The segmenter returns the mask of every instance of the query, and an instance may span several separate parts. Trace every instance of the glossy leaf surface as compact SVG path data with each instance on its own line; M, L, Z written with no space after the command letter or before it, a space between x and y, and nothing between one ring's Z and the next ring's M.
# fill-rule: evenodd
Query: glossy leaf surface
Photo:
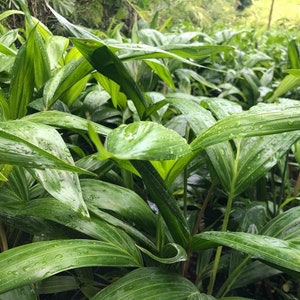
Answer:
M0 275L0 293L49 277L60 272L74 268L93 266L129 266L134 267L139 266L139 262L135 261L124 251L111 244L106 242L87 240L57 240L52 241L38 242L17 247L6 251L0 254L0 269L3 270Z
M115 157L119 159L128 159L151 160L165 160L174 159L190 153L190 147L182 137L174 131L166 128L159 124L151 122L136 122L128 125L121 125L110 133L107 137L105 144L106 149Z
M176 298L177 300L186 299L208 300L212 300L215 298L205 295L201 295L197 288L188 280L178 275L167 272L158 268L143 268L131 272L115 282L91 299L94 300L103 300L107 299L114 300L127 300L132 299L140 300L161 299L170 300Z
M265 236L241 232L225 232L209 231L198 234L192 238L191 247L194 251L213 246L219 245L223 245L248 254L254 258L264 260L275 265L298 272L300 272L300 248L295 244L291 242L276 238ZM207 245L206 241L210 242Z

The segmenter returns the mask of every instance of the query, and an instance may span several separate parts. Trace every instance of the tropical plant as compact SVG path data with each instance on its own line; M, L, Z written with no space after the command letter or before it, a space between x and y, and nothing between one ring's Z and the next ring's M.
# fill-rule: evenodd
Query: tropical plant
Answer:
M39 295L53 295L65 299L244 299L266 297L268 290L251 291L251 285L275 275L286 284L286 289L274 288L274 293L283 299L293 299L288 294L299 277L299 209L296 205L298 190L285 191L289 184L288 171L289 154L292 148L295 158L299 159L300 106L296 100L280 99L273 103L264 103L257 93L251 99L240 86L242 82L232 81L244 101L237 101L222 92L221 82L209 82L205 76L225 73L226 69L217 69L220 62L237 63L238 55L230 45L220 44L202 33L162 34L155 30L134 28L131 38L124 42L116 29L113 39L103 40L81 27L73 25L51 8L58 21L74 36L70 38L53 35L48 28L31 16L26 6L20 1L26 20L23 37L13 28L1 36L0 140L1 185L0 190L0 287L1 299L35 299ZM290 75L298 78L296 45L290 44ZM272 102L293 87L284 79L267 101ZM281 185L278 195L273 194L279 189L267 190L279 181ZM256 77L256 63L247 62ZM268 63L262 73L272 68Z

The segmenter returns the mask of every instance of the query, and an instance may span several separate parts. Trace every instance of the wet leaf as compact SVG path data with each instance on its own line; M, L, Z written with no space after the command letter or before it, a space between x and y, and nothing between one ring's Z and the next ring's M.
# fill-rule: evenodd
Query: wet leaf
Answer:
M112 131L107 137L105 144L106 150L119 159L128 159L151 160L165 160L174 159L190 153L190 149L189 146L183 138L174 131L166 128L159 124L151 122L136 122L128 125L122 125Z

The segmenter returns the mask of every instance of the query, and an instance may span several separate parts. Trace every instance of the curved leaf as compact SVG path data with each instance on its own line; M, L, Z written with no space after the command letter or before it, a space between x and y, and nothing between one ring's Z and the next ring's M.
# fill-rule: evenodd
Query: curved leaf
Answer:
M163 254L163 257L157 256L152 253L146 249L143 248L139 246L137 246L141 251L153 259L161 263L167 264L171 264L182 261L186 261L187 259L187 254L184 248L177 244L172 243L164 246L162 250Z
M179 300L193 299L202 300L213 300L213 297L200 294L197 288L188 280L178 275L167 272L158 268L143 268L131 272L110 285L95 296L91 300L107 300L105 299L114 300L148 300L152 299L163 300L170 300L174 299Z
M122 125L112 131L107 137L105 144L107 151L114 155L117 159L128 159L151 160L165 160L174 159L190 153L190 147L182 137L176 132L156 123L150 122L137 122L127 125Z
M261 259L271 263L272 265L276 265L293 271L300 272L300 248L293 243L288 241L272 237L241 232L225 232L209 231L198 234L192 238L191 245L190 244L191 250L196 251L201 249L218 245L223 245L248 254L257 259ZM207 240L212 244L205 244Z
M70 155L59 133L51 127L22 120L16 120L12 121L0 122L0 163L25 166L31 168L53 168L65 170L82 173L91 174L91 173L75 166L69 159L64 160L65 155ZM58 152L64 153L61 159ZM52 149L55 153L51 153Z
M2 270L0 274L0 293L46 278L63 271L75 268L94 266L127 266L136 267L140 265L135 261L124 251L120 248L106 242L89 240L74 240L59 240L39 242L29 244L10 249L0 254L0 269Z

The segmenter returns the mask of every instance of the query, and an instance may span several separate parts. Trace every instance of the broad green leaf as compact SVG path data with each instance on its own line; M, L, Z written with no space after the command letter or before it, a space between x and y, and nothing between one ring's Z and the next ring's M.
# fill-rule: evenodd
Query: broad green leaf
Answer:
M171 75L169 70L160 60L154 59L147 59L143 60L158 76L173 89L175 89L175 86Z
M62 292L67 291L80 289L80 286L81 282L79 282L75 276L61 276L57 275L45 279L38 284L38 293L41 294L53 294Z
M112 131L111 129L102 125L90 121L75 115L59 111L49 110L51 111L44 111L29 115L23 118L23 120L26 120L40 124L44 124L53 126L55 127L76 130L88 131L88 123L91 122L95 131L99 134L106 136Z
M82 58L78 60L72 60L64 66L64 67L57 71L51 79L47 81L43 93L44 104L46 109L49 109L57 99L59 99L64 93L86 77L92 70L91 65L84 59Z
M89 179L81 180L81 186L84 198L85 201L90 208L92 207L103 210L107 212L114 212L114 215L119 215L122 219L125 218L129 223L141 228L146 232L155 233L156 221L156 217L147 204L137 194L130 190L116 185L98 180Z
M202 59L212 55L224 52L226 53L233 50L234 49L230 46L224 45L205 45L201 43L199 43L193 42L195 43L185 44L171 44L163 46L162 45L162 49L175 54L182 57L193 59Z
M293 39L289 42L288 47L288 54L289 64L291 69L300 69L299 54L298 46L296 40L297 39Z
M71 209L77 212L81 215L85 217L90 217L85 203L82 196L82 193L78 175L77 173L60 170L50 169L31 169L31 171L49 194L59 201L64 203ZM56 206L56 201L52 204Z
M8 103L9 107L10 118L15 119L20 118L26 115L27 111L27 106L32 99L32 94L33 94L35 78L34 73L34 53L30 50L33 46L34 42L34 33L32 32L29 37L26 43L23 44L19 50L14 63L12 71L12 77L10 86L9 99Z
M27 285L20 288L17 288L4 293L1 293L0 298L2 300L16 300L14 299L23 300L35 300L37 299L37 295L32 285Z
M52 168L66 170L73 172L86 173L90 174L91 173L79 168L67 161L56 156L57 152L54 154L50 151L59 151L63 154L65 150L69 152L60 135L56 130L48 126L21 120L15 120L13 121L0 122L0 163L25 166L31 168Z
M57 170L58 166L54 162L52 168L46 168L46 166L38 166L36 169L34 165L31 165L31 171L50 194L58 200L67 204L72 210L76 211L84 216L88 216L88 211L82 197L78 174L73 172L69 172L62 170ZM27 140L31 140L31 143L44 150L43 151L39 151L41 156L46 153L51 156L56 157L56 161L60 160L71 166L75 169L75 165L70 153L59 133L51 127L45 125L32 123L25 121L13 121L9 122L5 122L1 129L5 131ZM35 158L31 151L23 158L30 157ZM16 153L16 159L20 159L18 155ZM23 147L22 150L29 152ZM18 147L15 143L14 148Z
M34 68L34 74L35 86L38 90L42 88L42 87L45 83L50 77L50 64L48 54L46 50L46 46L39 32L34 28L32 33L33 37L33 43L28 43L27 51L30 51L33 58Z
M0 53L14 57L17 55L17 52L9 47L1 43L0 46Z
M176 274L170 273L164 270L157 268L142 268L131 272L113 283L93 297L92 300L103 300L107 299L112 300L142 300L159 299L170 300L174 299L179 300L193 299L202 300L213 300L214 298L210 296L200 294L196 286L192 284L189 280Z
M60 61L62 58L69 44L69 40L67 38L60 36L50 36L46 41L46 49L48 54L50 65L50 69L52 70L59 66L60 65Z
M141 91L135 82L126 68L118 57L103 43L99 41L91 39L75 39L71 39L71 40L82 54L91 64L95 69L105 76L119 84L121 88L127 96L127 97L133 101L139 115L141 119L145 111L146 106L146 102L144 97Z
M134 239L135 243L137 243L141 244L145 247L146 247L152 251L157 252L158 250L156 245L146 236L149 234L143 232L139 229L137 228L140 226L135 226L135 224L130 224L129 222L123 221L123 219L119 217L117 217L98 208L96 206L90 205L87 203L90 213L111 225L125 232ZM148 232L150 231L149 229Z
M120 86L119 84L98 72L93 74L94 77L100 84L111 97L113 105L116 109L119 106L123 108L125 108L127 104L127 100L126 96L122 93L120 91Z
M10 249L0 254L0 268L2 271L0 275L0 293L37 281L47 278L57 273L75 268L95 266L127 266L136 267L140 264L120 248L106 242L90 240L74 240L57 240L33 243Z
M110 133L109 133L105 142L106 150L119 159L159 160L168 160L180 157L190 153L190 149L189 146L183 138L174 131L154 122L148 122L137 122L127 125L122 125L115 129Z
M110 243L122 248L125 251L141 264L141 256L134 242L123 230L111 225L104 220L92 214L91 214L89 219L80 217L77 213L69 209L67 205L61 202L56 202L54 206L54 198L40 198L36 200L28 202L18 213L22 216L34 216L55 222L60 224L96 239Z
M192 238L190 246L191 250L194 251L200 250L207 247L205 241L209 241L211 243L210 247L214 245L223 245L248 254L254 258L264 260L270 263L293 271L300 272L300 248L293 243L288 241L263 235L258 235L241 232L226 232L208 231L196 235Z
M131 162L140 174L146 187L151 200L157 205L158 209L164 220L170 232L173 237L175 242L183 246L185 246L189 239L190 235L187 223L182 211L172 193L168 189L164 181L153 167L150 162L146 161L131 160Z
M203 149L214 144L217 144L224 141L237 138L268 135L291 131L300 130L300 108L296 107L288 108L282 111L274 111L257 113L257 111L248 111L241 113L232 115L221 120L201 134L191 143L192 150L196 150Z
M139 246L138 247L141 251L153 259L161 263L166 264L171 264L182 261L186 261L187 259L187 254L184 248L177 244L171 243L173 244L167 244L163 247L162 252L162 257L155 255L146 249L143 248Z
M300 245L300 207L293 207L285 212L280 214L267 223L260 233L266 235L274 237L293 242L295 244Z
M241 150L239 154L238 161L237 174L234 189L234 194L237 195L256 182L259 178L265 174L274 166L275 166L280 158L285 155L290 148L300 137L300 132L296 131L291 132L261 137L244 138L241 142Z
M283 273L282 272L263 263L259 261L254 261L250 263L249 263L241 273L237 280L236 281L233 285L233 289L240 288L242 288L248 285L253 284L262 280L278 274Z
M195 133L197 135L199 135L208 128L214 125L216 121L210 112L202 107L194 101L200 101L196 98L182 94L171 94L167 97L166 101L174 106L181 111L187 120L191 128ZM231 183L233 176L234 153L231 146L228 141L209 147L208 146L205 150L214 169L217 174L220 181L227 192L229 192L231 187ZM181 170L178 168L177 172ZM178 165L180 162L175 163ZM169 176L173 176L170 173Z
M291 74L289 74L282 80L277 88L274 92L273 94L267 101L270 103L274 102L277 98L300 85L300 80L299 76L295 76Z

